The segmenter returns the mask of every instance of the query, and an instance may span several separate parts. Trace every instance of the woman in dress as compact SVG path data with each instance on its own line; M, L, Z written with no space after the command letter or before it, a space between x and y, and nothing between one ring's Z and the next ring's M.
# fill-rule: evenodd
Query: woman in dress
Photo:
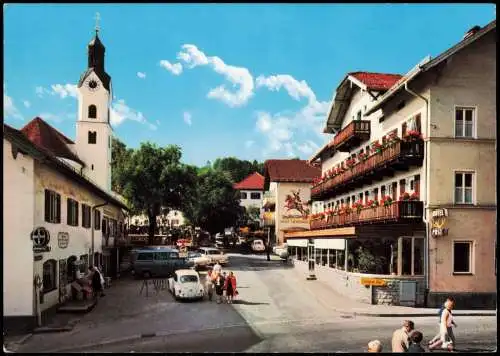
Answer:
M215 281L215 286L216 298L217 304L220 304L222 301L223 296L224 288L225 283L224 278L222 275L217 273L217 275ZM212 274L214 273L213 271Z
M236 279L233 272L230 272L229 275L225 281L225 285L224 288L226 291L227 304L231 304L235 295L237 294L236 289Z

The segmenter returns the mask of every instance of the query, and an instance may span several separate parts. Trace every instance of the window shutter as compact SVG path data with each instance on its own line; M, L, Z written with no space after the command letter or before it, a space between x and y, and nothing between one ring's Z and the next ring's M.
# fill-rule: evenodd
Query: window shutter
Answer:
M82 227L86 227L86 207L83 203L82 206Z
M79 226L79 206L78 202L75 201L75 226Z
M46 189L45 190L45 220L46 222L50 222L50 191Z
M72 225L71 217L72 209L72 201L71 199L67 199L67 225Z
M61 196L60 194L56 194L56 221L57 223L61 223Z
M415 120L416 127L418 132L420 133L422 132L421 129L421 115L420 113L416 115Z
M407 124L405 121L402 125L402 136L403 138L406 134L407 128Z

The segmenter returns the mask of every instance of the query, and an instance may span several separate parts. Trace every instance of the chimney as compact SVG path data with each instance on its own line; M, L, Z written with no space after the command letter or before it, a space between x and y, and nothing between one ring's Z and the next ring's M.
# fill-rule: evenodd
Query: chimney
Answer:
M463 37L463 41L464 40L472 36L478 32L480 29L481 31L481 27L476 25L467 31Z

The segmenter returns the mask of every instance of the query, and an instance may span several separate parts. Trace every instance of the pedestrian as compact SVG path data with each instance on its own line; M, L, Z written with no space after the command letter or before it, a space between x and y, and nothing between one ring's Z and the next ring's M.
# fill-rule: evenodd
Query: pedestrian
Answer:
M222 269L222 266L218 263L220 262L216 262L216 263L213 267L213 271L217 273L221 273Z
M409 335L414 329L414 322L409 320L404 320L402 328L395 330L392 337L392 352L405 352L408 350L409 342Z
M105 296L104 292L103 291L103 286L101 281L101 277L99 272L94 266L90 266L89 269L92 272L91 281L93 291L93 295L96 300L99 296Z
M368 352L373 353L381 353L383 348L381 342L378 340L373 340L368 343Z
M446 299L438 313L439 318L438 319L438 333L434 336L435 337L428 342L429 346L433 344L440 339L441 335L440 329L441 319L444 309L446 309L446 303L450 300L452 300L452 297L450 297ZM452 320L452 324L456 327L456 324L454 320Z
M217 304L219 304L221 303L223 299L224 285L224 276L220 274L217 274L215 282L215 286L216 298Z
M227 302L230 305L233 301L234 296L237 295L236 282L236 278L233 272L231 272L233 271L229 272L229 276L225 279L225 283L224 288L226 292L226 296Z
M419 331L413 331L410 335L410 344L407 351L409 353L421 353L425 352L425 350L421 345L421 343L423 339L423 334Z
M450 351L454 350L456 344L456 340L453 331L453 325L457 326L453 319L452 310L455 304L453 297L448 297L444 305L444 308L441 314L440 320L439 331L440 335L439 340L434 341L433 343L428 346L431 351L440 347L444 349L448 349Z
M207 273L206 282L206 288L209 301L212 301L214 288L213 278L215 278L215 273L213 273L212 269L209 269Z

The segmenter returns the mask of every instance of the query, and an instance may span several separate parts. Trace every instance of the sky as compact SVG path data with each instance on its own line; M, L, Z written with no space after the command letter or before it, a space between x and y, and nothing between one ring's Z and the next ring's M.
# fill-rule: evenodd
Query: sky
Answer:
M460 41L466 31L476 25L484 26L497 17L493 4L452 4L448 5L392 4L278 4L205 4L85 4L73 5L4 4L4 121L18 129L37 116L41 117L69 137L75 138L77 114L76 84L87 66L87 45L94 35L96 13L100 13L99 36L106 47L106 70L112 79L113 98L111 116L114 135L131 148L138 148L141 142L150 141L162 146L176 144L182 148L184 162L201 166L219 157L234 156L242 159L259 160L299 157L306 160L332 137L322 133L328 110L337 86L348 72L361 71L405 74L427 55L434 57Z

